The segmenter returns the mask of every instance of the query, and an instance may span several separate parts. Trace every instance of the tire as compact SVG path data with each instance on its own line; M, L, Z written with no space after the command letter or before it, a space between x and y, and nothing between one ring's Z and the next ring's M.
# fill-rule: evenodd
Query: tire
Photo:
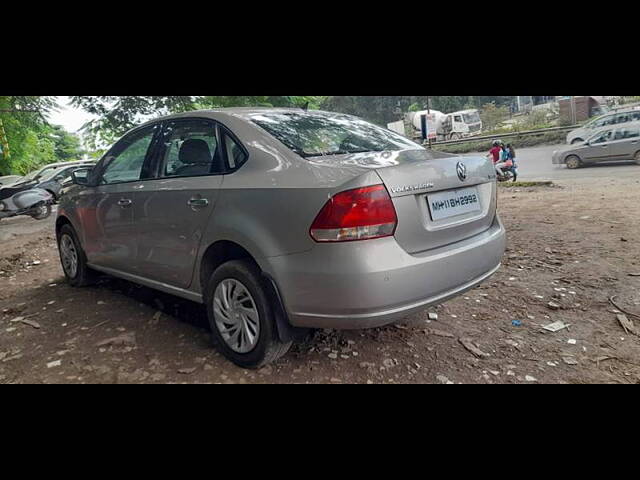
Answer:
M571 155L565 159L565 163L568 169L576 169L582 166L582 163L579 157L575 155Z
M640 151L638 151L634 156L634 160L636 164L640 165Z
M81 246L75 231L70 225L64 225L60 230L58 237L58 246L62 268L68 283L72 286L77 287L82 287L94 284L97 277L97 273L88 267L85 253ZM64 250L70 246L67 242L71 242L72 247L75 251L76 261L76 266L75 270L71 267L65 258Z
M33 219L38 220L42 220L46 219L51 215L52 209L51 205L50 204L46 204L41 207L38 208L38 213L31 215Z
M456 133L452 134L451 133L450 140L459 140L460 138L458 134Z
M283 342L279 339L275 321L273 302L269 298L266 282L258 267L251 262L244 260L233 260L223 264L214 271L210 278L204 295L213 343L225 357L240 367L255 369L275 361L288 351L293 342ZM234 300L233 294L238 294L234 301L242 300L226 309L224 303L225 293L228 300ZM252 316L239 312L242 307L247 311L253 310ZM253 333L253 342L249 337ZM223 321L230 318L230 322ZM231 331L240 333L235 335Z

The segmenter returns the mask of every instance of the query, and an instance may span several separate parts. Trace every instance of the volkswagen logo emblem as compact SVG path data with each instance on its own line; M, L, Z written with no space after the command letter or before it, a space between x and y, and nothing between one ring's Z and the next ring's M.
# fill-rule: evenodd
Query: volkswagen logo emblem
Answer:
M456 171L458 176L461 181L465 181L467 177L466 167L462 162L458 162L456 166Z

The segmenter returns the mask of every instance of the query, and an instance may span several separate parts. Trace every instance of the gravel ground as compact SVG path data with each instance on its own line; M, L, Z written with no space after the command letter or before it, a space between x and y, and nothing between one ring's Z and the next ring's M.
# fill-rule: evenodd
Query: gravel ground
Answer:
M0 222L2 245L0 261L0 383L595 383L640 383L640 337L623 328L609 297L623 310L640 315L640 275L640 248L638 242L640 211L640 179L629 174L623 178L610 177L564 181L553 187L501 189L499 207L508 231L508 247L501 270L481 286L456 299L413 316L398 325L362 331L318 331L276 363L257 371L238 368L221 357L210 345L210 335L202 306L109 277L95 287L75 290L65 284L57 254L51 220L39 223L27 218ZM552 333L541 327L559 320L569 327ZM629 314L627 318L640 327L640 317ZM437 319L429 319L428 313L437 314Z

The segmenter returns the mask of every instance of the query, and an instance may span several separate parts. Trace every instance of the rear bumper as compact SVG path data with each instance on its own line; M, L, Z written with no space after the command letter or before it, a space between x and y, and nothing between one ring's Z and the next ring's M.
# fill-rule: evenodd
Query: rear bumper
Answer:
M433 304L441 303L476 286L494 273L499 267L506 241L504 228L497 216L490 229L471 238L417 255L407 254L392 237L360 242L348 242L341 244L318 244L311 251L266 259L266 270L276 282L291 324L299 327L353 329L374 327L392 323Z

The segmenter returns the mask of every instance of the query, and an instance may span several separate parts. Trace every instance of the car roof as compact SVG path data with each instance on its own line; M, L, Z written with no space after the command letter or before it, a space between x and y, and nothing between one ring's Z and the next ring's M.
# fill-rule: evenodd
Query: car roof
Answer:
M224 116L239 118L248 121L252 120L252 116L268 113L282 114L293 113L315 115L338 115L351 117L351 115L338 112L332 112L320 110L305 110L301 108L269 107L230 107L228 108L210 109L196 110L172 114L153 119L138 126L134 130L156 123L173 119L197 117L206 117L214 119Z
M607 131L617 130L623 128L640 128L640 121L632 121L630 122L626 122L613 125L609 125L596 129L591 137Z

